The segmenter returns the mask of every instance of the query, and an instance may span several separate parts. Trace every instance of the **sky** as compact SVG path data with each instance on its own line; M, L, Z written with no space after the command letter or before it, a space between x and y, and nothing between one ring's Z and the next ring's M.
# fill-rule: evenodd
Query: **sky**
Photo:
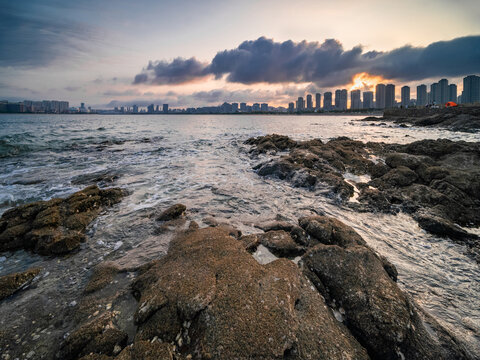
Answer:
M69 101L72 106L79 106L81 101L94 108L107 108L124 105L140 105L169 103L171 107L209 106L225 102L263 102L284 106L307 93L331 91L338 88L372 90L376 82L395 83L400 97L400 86L411 85L413 98L417 84L428 84L445 77L462 88L462 76L480 73L480 7L477 0L372 1L330 0L302 0L186 1L120 0L113 1L87 0L0 0L0 98L11 101L52 99ZM359 73L363 73L363 81L358 81Z

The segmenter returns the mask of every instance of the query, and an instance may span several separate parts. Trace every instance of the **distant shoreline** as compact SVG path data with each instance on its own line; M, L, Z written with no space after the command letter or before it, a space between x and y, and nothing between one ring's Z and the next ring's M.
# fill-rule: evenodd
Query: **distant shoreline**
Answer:
M146 116L155 115L215 115L226 115L243 116L254 115L259 116L272 115L285 116L289 115L304 116L316 116L325 115L329 116L346 115L356 115L360 116L364 115L377 116L383 116L383 111L372 111L370 112L322 112L316 113L312 112L294 113L277 113L273 112L269 113L264 112L256 113L172 113L104 113L40 113L22 112L18 112L0 113L0 115L20 114L29 115L136 115Z

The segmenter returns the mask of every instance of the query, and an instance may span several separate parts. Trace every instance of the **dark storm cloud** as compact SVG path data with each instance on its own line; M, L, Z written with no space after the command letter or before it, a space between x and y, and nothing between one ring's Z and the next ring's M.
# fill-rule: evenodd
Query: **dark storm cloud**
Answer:
M193 57L188 59L184 59L179 57L170 62L163 61L149 62L149 63L142 73L135 75L134 84L149 82L156 84L180 84L190 82L199 79L209 74L206 71L206 64L199 61Z
M338 40L328 39L322 43L302 41L297 43L292 41L278 42L262 37L256 40L244 42L234 49L218 52L209 65L205 65L194 58L186 60L179 58L170 63L164 61L150 62L143 72L135 77L134 83L177 84L197 80L211 74L218 78L225 76L228 82L248 84L259 83L314 83L320 86L329 87L349 83L354 75L360 72L366 72L390 79L407 80L418 80L438 76L457 76L480 72L480 36L469 36L446 41L437 42L424 47L405 46L386 52L370 51L365 53L360 45L346 51Z
M90 32L85 26L61 16L56 16L56 7L58 3L46 1L42 3L33 1L2 1L0 13L0 66L21 67L37 67L47 65L60 56L65 55L71 56L83 51L86 41L90 39Z
M449 41L442 41L433 43L424 48L420 47L405 46L385 53L378 53L372 58L368 68L370 73L381 75L387 78L405 80L414 80L438 76L460 76L480 72L480 36L470 36L453 39Z

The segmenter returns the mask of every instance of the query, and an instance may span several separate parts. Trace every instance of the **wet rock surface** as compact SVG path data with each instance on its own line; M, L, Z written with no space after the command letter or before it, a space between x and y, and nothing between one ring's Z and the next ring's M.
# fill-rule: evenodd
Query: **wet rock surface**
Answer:
M33 268L21 273L16 273L7 275L0 277L0 301L12 295L24 287L31 283L32 280L40 273L41 269L37 268Z
M85 239L85 229L89 224L102 210L119 202L124 195L123 191L119 188L101 189L94 185L73 194L64 200L58 198L47 201L40 201L7 210L0 219L0 251L27 249L43 255L59 255L68 253L78 248Z
M261 176L267 176L289 181L295 186L306 187L316 191L327 192L332 199L360 211L379 211L393 213L400 211L410 213L423 229L437 235L449 237L466 245L473 256L480 262L480 238L460 227L480 227L480 143L456 142L444 139L432 140L423 140L404 145L354 141L347 138L337 138L324 143L318 139L300 142L287 141L274 135L262 137L249 139L247 144L253 145L253 153L272 152L272 146L266 149L258 144L280 142L278 149L285 150L288 143L288 153L259 164L253 168Z
M256 224L263 232L240 236L241 232L219 219L206 228L201 228L187 215L167 222L174 237L170 243L167 255L132 268L119 266L120 261L104 261L91 269L83 290L69 306L71 310L56 314L33 311L39 304L32 298L22 305L31 304L30 317L24 328L37 328L31 335L34 340L45 331L56 333L57 341L28 345L28 352L19 341L17 323L13 329L7 326L0 333L0 347L12 356L47 358L95 360L118 359L122 360L145 359L370 359L478 359L455 343L455 339L437 323L419 310L395 283L397 273L394 265L372 251L361 236L340 221L326 216L313 216L300 218L297 225L283 220ZM261 265L251 253L262 244L280 257L267 264ZM303 255L298 265L289 259L297 255ZM7 299L22 304L23 291L17 299Z
M476 132L480 130L480 106L458 106L460 107L442 108L437 109L433 108L427 108L417 109L413 108L403 109L395 109L385 110L384 114L381 118L373 117L367 117L363 121L392 121L401 125L410 124L414 126L431 127L439 127L446 128L453 131L457 131Z
M302 259L305 272L332 307L336 308L340 317L359 341L368 351L371 357L377 359L434 359L456 359L468 357L456 344L453 339L442 339L432 331L429 332L419 316L413 303L400 289L393 280L396 276L395 267L376 255L353 229L334 219L321 216L314 217L303 218L299 221L309 234L317 239L319 243L310 248Z

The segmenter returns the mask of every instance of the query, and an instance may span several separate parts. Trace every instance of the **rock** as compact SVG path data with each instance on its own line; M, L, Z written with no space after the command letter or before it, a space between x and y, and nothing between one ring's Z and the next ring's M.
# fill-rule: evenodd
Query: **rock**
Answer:
M286 150L290 148L294 148L297 143L289 138L288 136L284 136L275 134L265 136L256 138L251 138L246 141L245 144L252 145L256 145L255 151L258 153L264 153L268 151L274 151L274 152Z
M137 316L138 330L135 343L156 337L165 342L175 341L178 345L178 351L183 355L191 354L194 358L227 359L239 358L243 359L254 358L262 359L289 358L368 359L366 352L336 319L325 305L322 298L310 285L293 262L285 259L280 259L266 265L260 265L244 248L243 243L229 236L227 231L220 228L207 228L185 234L172 241L167 255L154 264L134 282L133 288L139 299L139 307Z
M412 184L417 180L418 176L415 172L407 167L403 166L398 166L387 173L381 177L372 181L371 184L375 187L381 188L385 188L386 184L390 187L404 187Z
M378 257L373 251L363 244L359 235L354 235L355 231L337 220L321 217L299 219L307 229L314 222L314 233L320 236L321 243L309 249L302 258L304 270L316 287L333 305L342 310L346 325L361 344L366 348L373 359L463 359L469 357L458 347L444 349L435 334L430 335L417 313L415 307L407 297L398 287L391 277L396 277L393 265ZM325 227L324 232L320 231L319 227Z
M259 242L266 247L275 255L279 257L286 257L293 258L300 255L304 253L305 249L297 244L288 233L283 230L272 230L265 233L258 235Z
M33 268L24 272L11 274L0 277L0 301L12 295L19 290L31 283L32 280L40 273L41 269L37 268Z
M161 343L157 341L153 342L147 341L138 341L131 345L127 347L114 359L119 360L173 360L178 358L174 355L175 353L173 345L166 343Z
M115 317L111 314L105 314L86 323L79 327L76 331L69 335L63 343L57 356L58 359L73 360L92 353L108 355L112 355L116 346L125 347L128 337L126 333L116 328L112 321Z
M294 224L292 224L286 221L269 221L271 222L262 223L258 223L254 225L257 228L262 230L266 232L274 230L283 230L289 232L294 226Z
M254 253L259 245L260 245L260 240L258 234L252 234L248 235L240 236L239 240L243 243L244 249L250 253Z
M186 210L186 206L182 204L175 204L162 212L158 217L157 220L160 221L167 221L176 219L183 215Z
M111 282L116 274L120 271L119 267L112 262L103 262L96 266L93 270L93 272L85 289L85 293L90 293L94 292L103 288Z
M24 248L43 255L61 255L72 251L78 248L81 242L85 241L85 230L88 225L103 209L119 202L125 193L120 188L100 189L94 185L73 194L65 199L54 199L47 201L40 201L16 207L6 211L0 221L0 251L13 250Z

